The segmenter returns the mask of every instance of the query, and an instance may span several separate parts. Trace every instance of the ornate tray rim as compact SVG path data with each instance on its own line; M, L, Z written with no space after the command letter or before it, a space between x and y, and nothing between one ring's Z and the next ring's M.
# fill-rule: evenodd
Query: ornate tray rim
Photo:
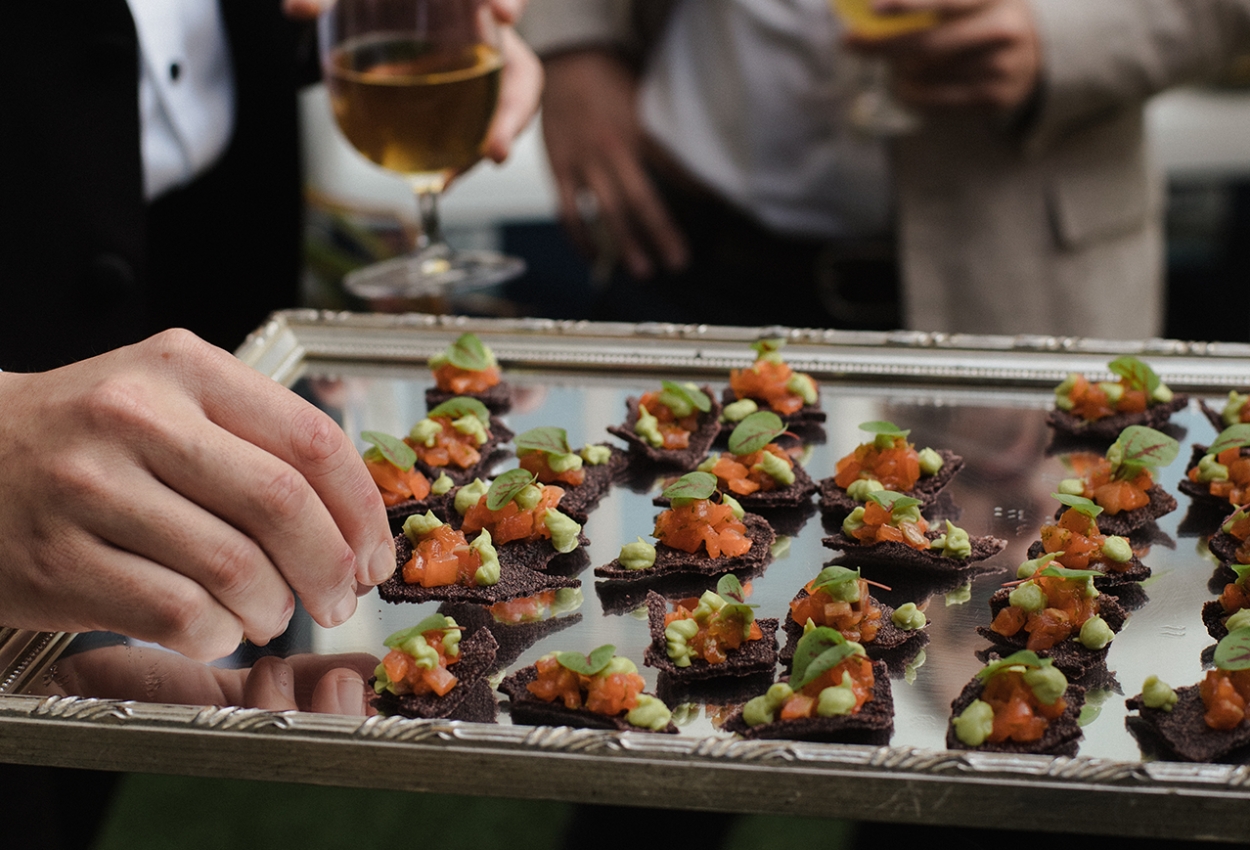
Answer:
M68 635L0 629L0 759L11 762L412 790L752 812L1143 836L1237 840L1250 832L1250 767L1022 756L657 735L339 716L91 699L23 696L16 692L54 662ZM825 380L1035 387L1054 383L1071 369L1099 373L1110 354L1145 353L1164 379L1179 389L1217 393L1248 382L1250 346L1153 340L1132 343L1045 337L990 337L671 325L617 325L541 320L496 320L414 314L387 316L294 310L276 313L241 346L237 356L268 376L289 385L310 361L326 360L398 365L423 360L467 329L488 337L500 360L512 368L719 372L749 363L744 343L765 336L786 336L790 363Z

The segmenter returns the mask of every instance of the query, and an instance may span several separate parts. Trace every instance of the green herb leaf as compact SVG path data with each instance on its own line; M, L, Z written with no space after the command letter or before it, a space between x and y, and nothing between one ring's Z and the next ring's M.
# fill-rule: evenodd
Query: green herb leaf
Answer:
M469 371L482 371L494 365L494 359L490 351L475 334L465 333L458 338L446 352L447 360L454 366Z
M758 411L743 419L734 429L728 441L728 448L731 453L739 456L751 454L761 450L785 431L785 426L778 415L771 411Z
M1121 448L1121 466L1134 474L1142 468L1161 468L1171 463L1178 456L1179 444L1175 439L1154 429L1138 425L1132 425L1122 431L1115 444ZM1116 477L1128 480L1132 475L1122 474Z
M1092 519L1093 519L1103 512L1103 508L1099 506L1091 500L1084 497L1066 494L1054 493L1051 496L1067 507L1075 509L1080 513Z
M372 431L365 431L361 433L361 437L376 448L383 458L396 467L402 470L408 470L412 468L417 458L416 452L401 439L382 432Z
M820 572L813 583L813 589L819 589L832 587L852 581L858 581L861 576L860 569L851 569L837 565L827 567Z
M786 342L785 338L771 338L758 340L752 343L750 347L761 357L778 352L785 346Z
M688 500L709 499L716 490L717 484L716 476L703 472L691 472L682 476L664 490L662 494L664 498L672 500Z
M611 645L603 645L593 650L588 657L576 652L564 652L556 654L556 660L561 666L583 675L592 676L602 671L611 661L615 654L615 647Z
M386 647L393 649L400 646L414 637L433 630L443 630L447 628L447 618L440 614L432 614L423 619L417 625L396 632L387 637L383 642Z
M1149 395L1158 387L1161 382L1157 374L1146 364L1135 357L1126 355L1113 360L1108 364L1108 368L1112 373L1122 377L1129 388L1143 391Z
M704 413L710 412L711 406L711 400L703 391L698 388L667 380L663 380L661 384L664 390L675 394L689 402L694 408Z
M1234 562L1226 565L1235 572L1237 578L1236 583L1244 585L1247 578L1250 574L1250 564L1242 564Z
M898 510L921 505L922 501L894 491L884 490L868 492L867 499L888 509L892 512Z
M745 592L738 578L731 573L727 573L718 580L716 588L716 593L724 599L739 602L744 602L746 597Z
M1038 668L1053 665L1052 658L1041 659L1033 651L1023 650L1014 653L1005 658L1001 659L990 664L977 673L977 677L981 682L986 682L994 675L1004 668L1019 665Z
M1096 705L1087 702L1082 708L1077 719L1078 726L1083 728L1094 722L1100 715L1102 708L1101 704Z
M1222 670L1231 671L1250 669L1250 627L1233 630L1217 644L1214 655L1214 660L1216 667Z
M459 396L448 400L430 410L428 414L429 418L438 417L448 417L454 420L467 415L473 415L485 426L490 427L490 416L489 411L481 401L467 396Z
M1240 423L1227 428L1221 432L1214 443L1206 450L1210 454L1217 454L1223 451L1234 447L1239 448L1250 445L1250 423Z
M819 627L804 635L797 644L793 660L793 669L790 686L796 691L813 681L824 672L834 667L855 653L855 647L836 630L828 627Z
M860 424L858 429L874 435L885 435L906 438L910 433L910 429L904 430L898 428L894 423L887 421L873 421Z
M523 490L535 480L535 476L527 470L518 468L504 473L497 477L491 484L487 492L486 506L488 510L495 511L499 510L509 503Z
M566 430L558 427L549 426L531 429L514 438L514 444L518 452L542 452L548 454L566 454L570 453Z
M716 617L722 621L737 620L743 624L744 630L744 636L749 630L750 625L754 622L755 616L754 608L758 606L737 602L729 602L716 612Z

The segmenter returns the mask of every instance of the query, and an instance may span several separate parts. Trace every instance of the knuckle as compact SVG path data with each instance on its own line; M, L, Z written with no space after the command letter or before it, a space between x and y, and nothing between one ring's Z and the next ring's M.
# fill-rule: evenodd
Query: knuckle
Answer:
M328 576L331 583L332 592L340 593L346 589L354 588L356 577L357 560L354 552L351 547L344 542L338 549L337 553L331 556Z
M207 605L199 592L179 587L170 589L152 601L151 615L153 626L158 637L163 642L173 638L180 638L190 643L215 646L224 642L228 646L229 637L221 634L222 629L214 629L208 621Z
M221 543L209 556L206 563L207 579L211 585L209 589L215 597L239 598L251 584L256 574L261 555L248 540L231 539Z
M151 395L144 382L134 377L118 374L99 381L84 393L82 400L88 426L101 432L122 428L129 430L146 430L157 424L158 420Z
M36 591L41 597L50 598L59 590L71 586L81 578L80 574L84 564L94 561L84 540L68 531L44 527L37 527L33 555L38 568L32 571L29 577Z
M291 436L293 456L299 464L321 465L337 456L341 456L347 443L344 433L334 421L320 411L310 406L300 408L292 423Z
M327 552L320 576L319 587L303 600L311 613L323 619L330 615L330 610L337 601L349 593L355 594L357 560L351 548L345 544Z
M207 344L193 333L183 328L173 328L162 331L150 338L149 343L158 348L163 352L172 355L184 354L198 347L206 346Z
M264 515L272 521L284 522L297 518L308 502L311 489L303 477L294 469L286 467L273 474L259 491L258 498L260 509Z
M99 503L106 498L112 489L114 478L101 459L85 454L76 454L73 462L55 465L45 470L48 497L62 505L88 503Z

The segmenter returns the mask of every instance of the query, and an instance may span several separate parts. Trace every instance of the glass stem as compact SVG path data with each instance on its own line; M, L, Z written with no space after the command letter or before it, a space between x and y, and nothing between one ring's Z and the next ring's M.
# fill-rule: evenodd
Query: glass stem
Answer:
M437 190L430 189L416 190L416 196L420 222L420 230L417 237L416 248L418 253L422 253L434 246L440 246L444 245L437 203L439 194Z

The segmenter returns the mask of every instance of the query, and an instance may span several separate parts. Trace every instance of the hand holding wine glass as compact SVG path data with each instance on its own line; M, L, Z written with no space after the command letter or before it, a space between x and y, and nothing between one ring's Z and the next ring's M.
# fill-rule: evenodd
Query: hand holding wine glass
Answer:
M853 127L874 136L896 136L912 132L919 126L919 118L895 99L891 91L890 69L885 60L877 57L868 57L862 60L856 91L853 96L848 117ZM873 0L830 0L832 7L846 28L849 38L856 44L873 44L931 28L939 24L936 14L927 10L891 13L878 11Z
M482 156L499 100L503 65L502 34L488 0L340 0L321 16L321 41L324 72L338 125L352 146L374 163L405 176L417 197L421 227L415 253L356 271L344 281L349 291L368 299L433 299L437 302L451 293L498 283L523 272L523 261L487 251L454 252L440 237L436 199L452 176L470 167Z
M889 62L893 75L893 89L906 104L924 109L978 109L1008 112L1023 107L1036 93L1042 70L1042 47L1032 10L1027 0L871 0L872 10L900 21L922 14L930 16L934 24L895 34L849 32L848 44L857 51ZM866 3L870 0L835 0Z

